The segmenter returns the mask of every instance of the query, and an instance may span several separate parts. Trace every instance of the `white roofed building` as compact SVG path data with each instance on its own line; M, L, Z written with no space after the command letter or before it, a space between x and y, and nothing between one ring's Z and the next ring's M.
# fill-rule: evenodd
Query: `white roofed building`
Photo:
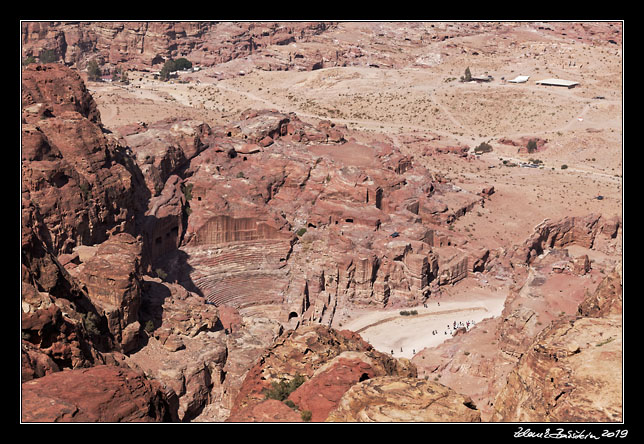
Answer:
M517 76L516 78L509 80L508 81L508 82L513 83L526 83L530 76Z
M560 86L566 87L568 88L572 88L580 84L578 82L560 79L556 79L552 78L550 79L546 79L537 81L536 83L541 85Z

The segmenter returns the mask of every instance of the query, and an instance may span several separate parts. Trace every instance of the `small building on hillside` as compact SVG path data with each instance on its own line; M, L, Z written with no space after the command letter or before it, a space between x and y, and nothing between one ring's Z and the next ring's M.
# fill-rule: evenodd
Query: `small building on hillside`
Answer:
M551 79L547 79L541 80L536 82L536 84L553 86L560 86L569 88L569 89L579 85L579 82L572 81L560 79L556 79L552 78Z
M473 76L471 77L471 81L479 83L484 82L489 82L493 80L493 77L489 75L485 75L487 76Z
M507 81L510 83L526 83L530 76L521 75L516 77L513 79Z

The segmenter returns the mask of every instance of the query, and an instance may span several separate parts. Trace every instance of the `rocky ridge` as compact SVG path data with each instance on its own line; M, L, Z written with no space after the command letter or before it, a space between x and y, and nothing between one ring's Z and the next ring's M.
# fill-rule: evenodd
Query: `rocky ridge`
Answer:
M419 368L419 375L433 378L471 397L481 410L483 421L537 422L544 421L564 422L578 420L583 417L612 421L620 418L622 397L619 389L621 369L621 262L597 260L590 261L588 255L603 259L597 252L613 253L604 257L613 257L621 250L619 222L616 230L599 228L613 225L613 221L606 221L599 215L589 215L583 218L569 218L541 223L535 229L534 234L504 256L497 269L514 267L517 284L507 297L501 317L482 321L464 334L457 335L434 349L427 349L415 356L413 361ZM592 393L596 390L605 390L605 396L574 397L563 407L564 399L556 409L558 399L574 388L578 395ZM596 376L583 382L584 366L596 366L599 358L605 366L606 374L599 370ZM562 390L551 395L553 387L542 382L561 373L566 375L566 381L556 385ZM595 354L612 347L602 347L616 341L614 350L600 358ZM573 363L569 364L566 357L574 355ZM525 254L538 248L539 254ZM591 397L598 401L594 404L589 401ZM516 256L526 259L517 262ZM603 270L611 270L604 277Z

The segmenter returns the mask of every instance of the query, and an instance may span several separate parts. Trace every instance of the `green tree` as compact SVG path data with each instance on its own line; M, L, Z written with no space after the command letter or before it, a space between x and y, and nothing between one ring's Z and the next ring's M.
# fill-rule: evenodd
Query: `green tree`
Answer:
M174 64L175 70L181 70L188 69L192 68L192 62L191 62L185 58L179 58L174 61Z
M115 82L120 80L121 76L122 73L120 68L116 67L118 68L115 68L112 74L112 81Z
M471 73L469 67L467 67L465 71L464 76L461 77L461 82L467 82L471 81L472 78Z
M95 60L91 60L88 64L87 66L88 80L93 81L97 81L100 79L101 75L101 71L99 67L97 62Z
M170 77L170 73L176 71L176 66L175 62L171 59L168 59L164 64L160 72L160 79L163 81L167 81Z

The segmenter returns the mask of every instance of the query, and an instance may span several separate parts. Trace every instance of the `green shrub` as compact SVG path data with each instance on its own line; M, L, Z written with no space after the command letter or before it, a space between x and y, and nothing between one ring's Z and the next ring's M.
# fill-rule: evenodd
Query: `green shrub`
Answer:
M89 312L85 314L81 314L82 321L86 331L93 335L100 335L100 331L98 327L99 319L96 314L92 312Z
M463 82L467 82L471 81L472 78L470 69L467 67L464 73L464 76L461 76L460 81Z
M90 195L90 191L89 184L85 183L81 183L79 186L79 187L81 191L81 196L84 201L88 200L88 199Z
M291 408L294 409L297 407L293 401L289 399L285 399L287 400L283 401L285 405L286 405Z
M312 421L311 420L312 416L312 412L308 410L305 410L301 412L301 419L306 422Z
M564 170L568 168L569 167L565 164L563 164L562 166L561 164L561 169Z
M307 229L303 227L298 230L297 229L296 235L299 237L303 236L306 233Z
M155 271L156 274L160 279L165 280L167 277L167 273L161 268L157 268Z
M58 60L58 56L54 50L49 49L45 49L40 52L39 57L39 61L42 63L50 63L54 62Z
M275 399L280 401L284 401L289 395L301 385L305 382L306 378L298 373L289 381L285 381L283 380L278 382L274 381L271 384L271 388L264 391L265 399Z
M403 310L399 312L400 315L405 316L416 315L418 314L417 310L413 310L409 311L405 310Z
M188 200L188 202L192 199L192 195L193 183L182 184L181 189L187 202Z
M492 151L492 146L485 142L482 142L480 145L475 148L474 152L478 154L490 152Z
M527 149L528 153L532 153L536 151L537 151L537 145L535 140L533 139L532 139L528 141L527 145Z
M23 66L25 66L36 62L36 60L34 56L31 55L23 59L23 63L22 61Z

